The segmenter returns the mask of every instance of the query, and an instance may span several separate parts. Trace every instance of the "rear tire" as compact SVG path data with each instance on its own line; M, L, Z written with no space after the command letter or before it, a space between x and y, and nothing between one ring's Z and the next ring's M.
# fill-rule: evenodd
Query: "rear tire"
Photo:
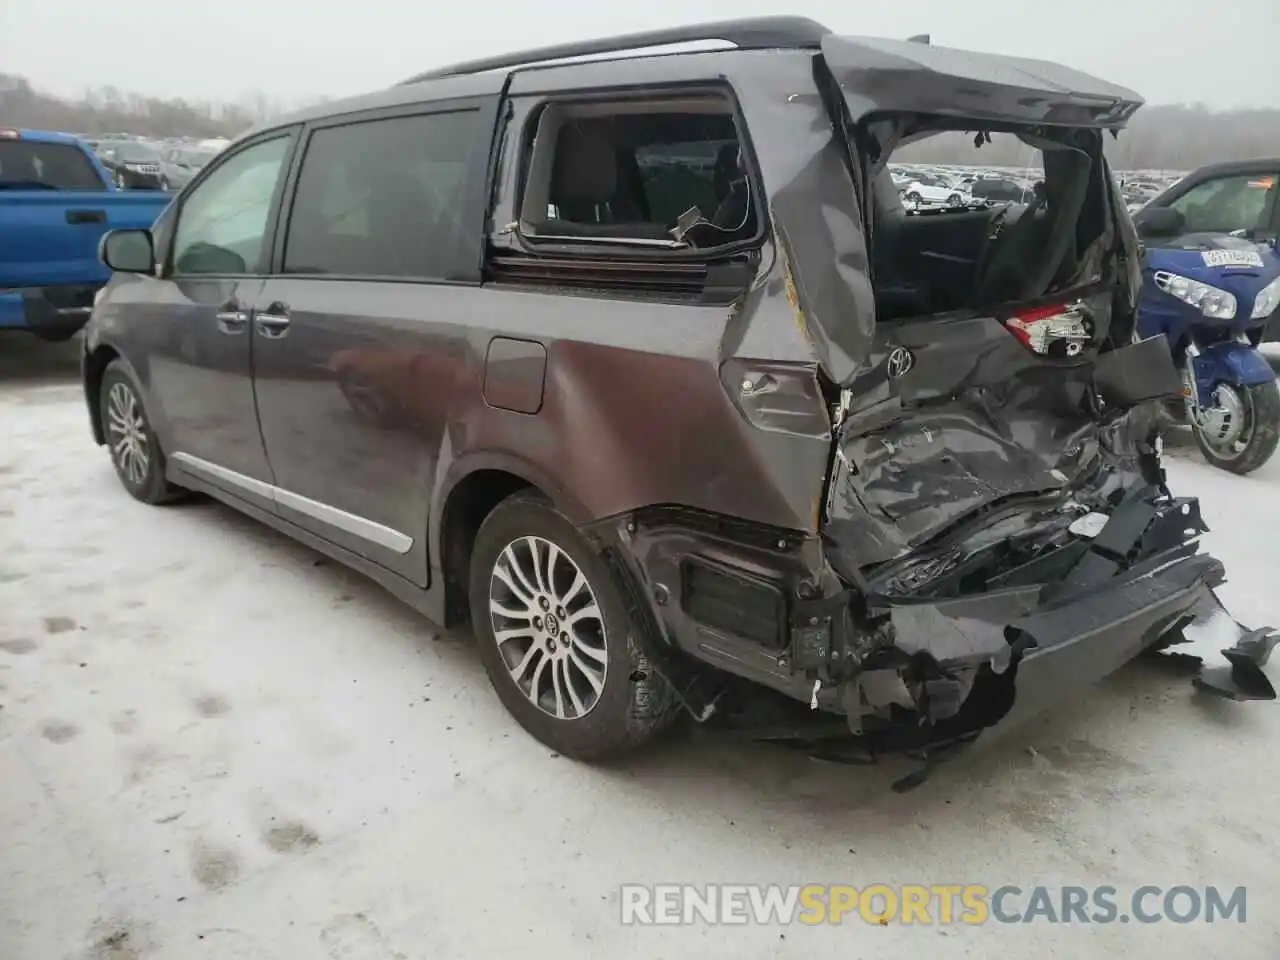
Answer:
M1250 432L1249 440L1243 450L1231 456L1224 456L1222 451L1211 446L1204 439L1199 428L1193 424L1192 428L1196 442L1206 460L1212 465L1240 475L1251 473L1265 464L1275 452L1280 439L1280 389L1274 381L1253 386L1242 391Z
M600 761L632 751L654 738L677 713L677 701L670 687L653 669L641 651L637 625L629 615L620 590L603 560L573 524L540 498L521 491L501 503L488 515L475 538L470 569L470 609L480 657L502 704L528 733L556 752L584 761Z
M141 392L120 360L113 360L105 370L101 381L99 408L103 435L117 475L128 493L136 499L149 504L159 504L180 498L186 492L165 480L165 460L141 399Z

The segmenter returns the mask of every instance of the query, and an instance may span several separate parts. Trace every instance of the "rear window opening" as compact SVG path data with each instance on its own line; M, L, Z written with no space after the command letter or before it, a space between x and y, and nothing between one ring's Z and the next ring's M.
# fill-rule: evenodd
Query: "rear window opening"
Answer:
M531 131L520 211L520 234L532 243L581 244L625 256L625 248L652 251L696 251L722 248L755 238L760 232L759 207L730 102L719 96L688 96L674 99L591 103L551 102L540 111Z
M0 189L34 189L96 191L106 189L94 167L84 152L73 144L10 139L0 140Z
M915 117L878 119L865 128L873 157L870 237L878 319L895 320L943 313L987 311L1010 305L1046 302L1059 294L1099 284L1110 269L1109 254L1114 242L1100 132L1093 130L1049 128L996 128Z

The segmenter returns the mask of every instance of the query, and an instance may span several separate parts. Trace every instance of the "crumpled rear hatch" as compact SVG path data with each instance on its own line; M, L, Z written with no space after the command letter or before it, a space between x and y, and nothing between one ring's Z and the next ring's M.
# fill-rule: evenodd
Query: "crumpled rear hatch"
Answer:
M849 572L901 557L956 527L1012 511L1032 517L1061 509L1105 509L1109 499L1140 478L1134 441L1147 439L1143 426L1124 420L1126 411L1147 400L1175 395L1181 387L1162 339L1101 353L1090 347L1071 359L1043 356L1030 349L998 317L932 318L897 324L880 333L882 363L852 384L845 395L850 410L839 428L827 501L824 533L838 558L837 568ZM1105 310L1111 295L1104 292L1081 309Z

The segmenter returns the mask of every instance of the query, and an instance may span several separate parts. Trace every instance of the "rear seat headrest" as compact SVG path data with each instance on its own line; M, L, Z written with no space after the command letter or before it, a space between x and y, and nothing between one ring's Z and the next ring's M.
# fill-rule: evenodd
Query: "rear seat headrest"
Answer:
M552 203L605 203L616 196L618 175L616 150L608 141L593 131L587 130L577 123L571 122L561 130L558 139L551 199Z

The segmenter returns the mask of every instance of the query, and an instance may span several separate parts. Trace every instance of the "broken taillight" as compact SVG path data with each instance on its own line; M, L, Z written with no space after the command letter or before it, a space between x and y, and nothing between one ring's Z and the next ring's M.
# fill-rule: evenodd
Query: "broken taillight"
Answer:
M1091 329L1082 310L1077 304L1056 304L1022 310L1007 318L1004 323L1009 332L1035 353L1048 356L1073 357L1079 355L1091 338Z

